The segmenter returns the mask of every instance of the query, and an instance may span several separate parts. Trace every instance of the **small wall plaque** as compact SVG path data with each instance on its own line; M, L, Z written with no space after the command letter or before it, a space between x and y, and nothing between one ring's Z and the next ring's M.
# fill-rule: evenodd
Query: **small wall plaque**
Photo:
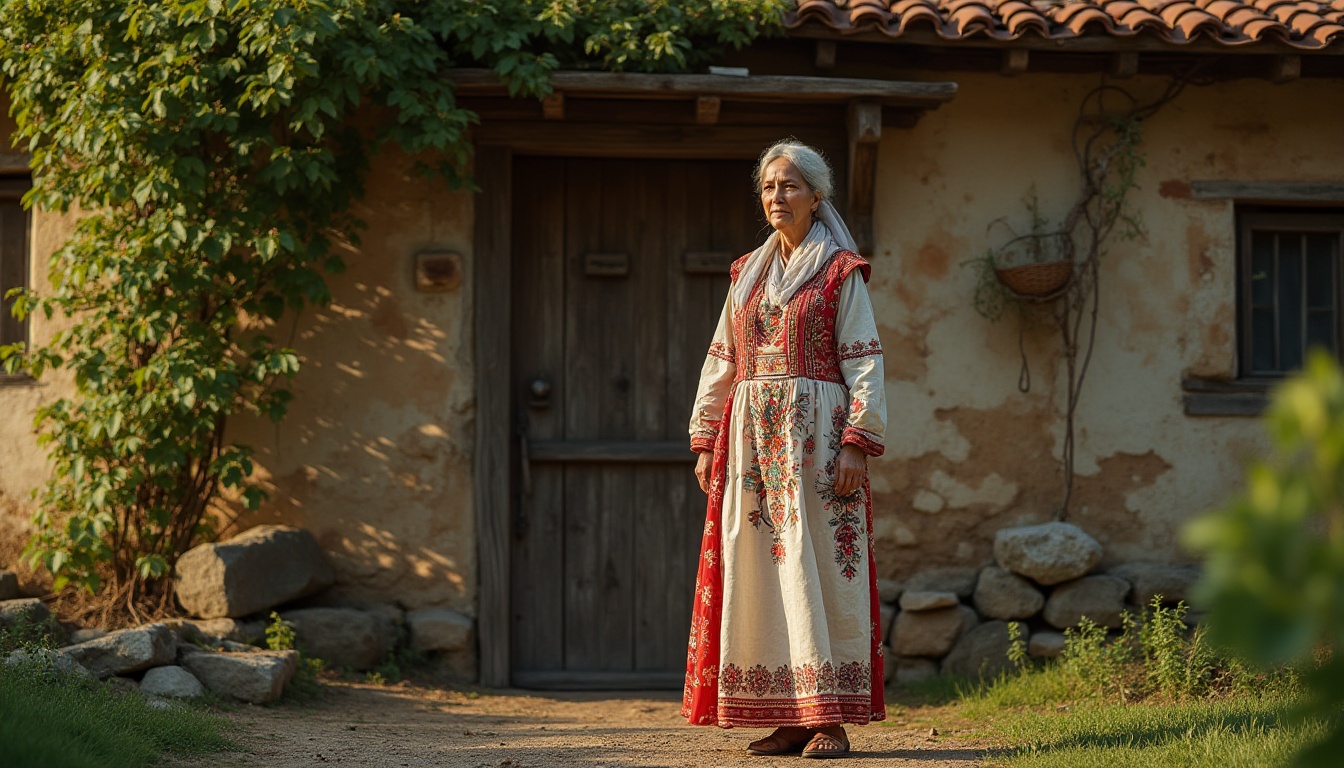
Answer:
M603 277L620 277L627 276L629 271L629 261L628 254L620 253L591 253L585 255L585 272L586 276Z
M419 292L448 292L458 288L462 283L461 254L448 251L425 251L415 255L415 286Z
M729 274L730 267L736 256L731 252L705 251L689 251L684 254L684 272L691 274L709 274L725 276Z

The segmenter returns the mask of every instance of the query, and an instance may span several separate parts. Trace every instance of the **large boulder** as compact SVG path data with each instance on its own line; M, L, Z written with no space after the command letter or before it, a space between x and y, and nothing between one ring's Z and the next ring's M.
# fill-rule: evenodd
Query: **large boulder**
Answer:
M963 634L979 622L975 611L964 605L925 611L903 611L898 614L893 627L891 647L899 656L915 656L940 657L946 654Z
M296 635L296 643L305 655L321 659L330 666L360 670L370 670L385 661L396 642L397 634L394 622L386 615L354 608L330 607L316 607L286 611L281 614L282 619L293 624Z
M258 620L240 620L228 618L212 619L179 619L165 621L179 636L184 642L216 644L222 641L253 645L263 642L265 638L265 622Z
M21 594L18 579L16 573L9 571L0 572L0 601L6 601L20 598Z
M968 567L946 566L921 571L910 578L904 585L905 590L920 591L952 592L962 599L970 598L974 589L978 573L975 568Z
M890 635L890 630L896 614L897 610L894 606L884 603L880 604L880 611L879 618L880 622L879 631L882 643L886 643Z
M1127 580L1132 586L1129 600L1135 605L1148 606L1154 597L1160 595L1164 604L1173 605L1181 601L1190 606L1191 593L1201 574L1199 566L1165 564L1148 562L1132 562L1110 569L1109 574Z
M903 590L903 586L901 582L889 579L877 579L877 589L879 597L879 601L886 604L895 604L899 598Z
M237 653L192 651L182 655L180 663L208 689L221 695L256 704L268 703L279 698L297 670L299 655L296 651L259 651L248 653Z
M1029 618L1041 610L1045 602L1045 596L1025 578L995 566L989 566L981 571L973 597L976 609L984 616L994 619L1008 620Z
M1046 602L1043 615L1047 622L1056 628L1064 629L1076 626L1084 616L1097 625L1109 628L1120 628L1121 616L1125 609L1124 600L1131 587L1124 579L1108 575L1096 575L1082 578L1056 587Z
M166 624L157 623L110 633L102 637L62 648L60 652L87 668L94 676L100 679L115 675L123 675L173 663L177 653L178 637Z
M920 591L908 590L903 593L899 600L899 605L902 611L925 611L956 606L959 602L958 596L954 592L932 591Z
M181 666L170 665L150 669L146 671L140 683L140 691L147 696L155 696L171 699L192 699L204 695L205 690L200 681L190 672Z
M1011 644L1007 622L991 621L976 626L960 638L942 662L942 671L946 674L967 677L993 678L1012 667L1007 655ZM1027 630L1021 629L1024 635Z
M182 555L176 566L176 591L179 600L190 614L203 618L237 618L265 611L290 601L318 592L334 584L335 575L310 532L291 527L269 525L255 527L225 542L201 545Z
M3 662L5 666L35 668L49 674L74 676L80 678L91 678L90 672L71 658L57 651L41 648L31 650L20 648L11 652Z
M1098 564L1102 556L1102 548L1098 542L1075 525L1062 522L1052 522L1044 524L998 530L993 545L994 557L1000 567L1031 579L1043 585L1057 584L1083 576Z

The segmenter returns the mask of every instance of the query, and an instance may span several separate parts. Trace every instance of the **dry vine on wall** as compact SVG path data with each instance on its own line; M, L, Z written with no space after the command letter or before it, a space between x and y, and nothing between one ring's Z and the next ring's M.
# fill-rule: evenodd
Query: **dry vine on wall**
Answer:
M1104 81L1085 96L1073 126L1072 145L1081 179L1080 194L1057 229L1051 229L1038 210L1034 189L1027 200L1032 219L1032 232L1016 236L978 261L983 272L976 296L976 309L989 318L1001 313L1007 298L1018 300L1020 335L1030 320L1039 319L1052 324L1059 333L1066 376L1065 426L1061 457L1063 468L1063 499L1054 516L1058 521L1068 517L1075 479L1076 422L1078 405L1095 346L1100 304L1100 260L1113 238L1134 239L1142 234L1141 222L1130 206L1130 195L1137 187L1135 176L1145 161L1140 149L1142 123L1176 98L1192 78L1187 75L1172 79L1159 97L1143 103L1126 89ZM1073 262L1072 276L1064 286L1050 295L1039 297L1018 296L1001 284L985 282L1008 252L1025 250L1038 262L1046 254ZM1025 393L1031 387L1024 342L1019 338L1023 365L1018 387Z

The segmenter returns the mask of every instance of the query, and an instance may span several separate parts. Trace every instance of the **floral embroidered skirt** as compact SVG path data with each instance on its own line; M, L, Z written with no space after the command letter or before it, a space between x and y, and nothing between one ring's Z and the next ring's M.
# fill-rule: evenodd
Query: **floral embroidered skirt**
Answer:
M834 493L833 479L850 406L848 391L842 384L800 378L748 379L735 385L718 437L691 631L683 713L692 724L731 726L815 726L839 722L866 723L885 718L879 611L871 549L872 516L868 484L843 498Z

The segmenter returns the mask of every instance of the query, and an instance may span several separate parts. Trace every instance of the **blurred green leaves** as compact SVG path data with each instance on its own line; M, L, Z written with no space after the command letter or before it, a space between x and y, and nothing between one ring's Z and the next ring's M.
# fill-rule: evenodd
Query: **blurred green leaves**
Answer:
M1185 531L1186 544L1207 556L1202 602L1210 608L1211 638L1264 665L1306 663L1313 668L1306 676L1309 695L1306 712L1339 718L1344 705L1344 514L1344 374L1333 357L1318 351L1311 356L1306 369L1274 389L1266 418L1271 445L1269 454L1248 467L1244 491L1223 508L1190 524ZM1344 749L1344 730L1336 728L1329 740L1303 756L1307 764L1335 766Z

